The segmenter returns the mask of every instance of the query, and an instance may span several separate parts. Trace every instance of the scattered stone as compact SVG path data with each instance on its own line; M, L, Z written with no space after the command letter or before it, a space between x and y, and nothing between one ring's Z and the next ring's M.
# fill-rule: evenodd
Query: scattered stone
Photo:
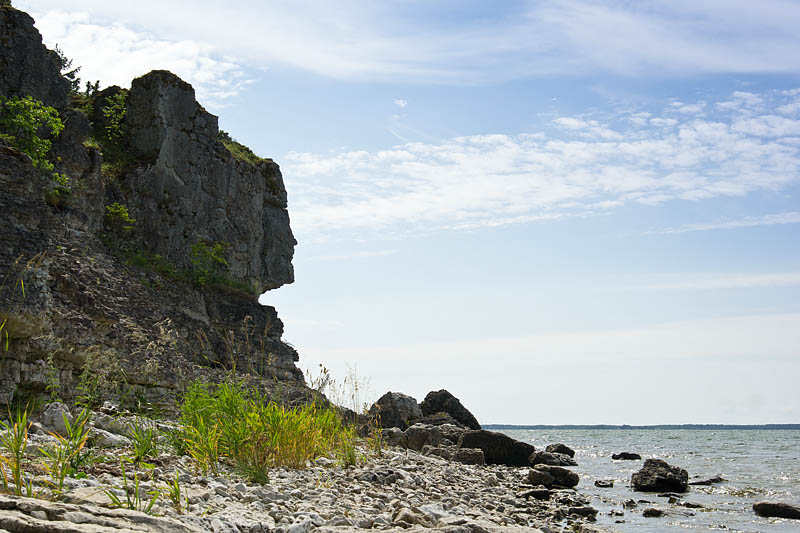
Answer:
M482 450L470 448L459 448L455 446L444 446L436 447L429 445L425 445L422 450L423 455L440 457L444 459L465 464L478 465L485 465L485 458Z
M570 456L565 454L545 451L536 451L530 457L530 463L533 465L542 464L556 466L577 466L577 462Z
M570 457L574 458L575 454L575 451L567 446L561 443L551 444L546 447L545 451L552 453L558 453L567 455Z
M522 491L517 494L517 497L522 498L533 498L537 500L549 500L552 495L552 491L548 489L530 489L528 490Z
M417 401L413 397L397 392L390 392L385 394L374 403L368 412L372 416L379 416L381 427L384 428L396 427L404 431L416 420L423 416Z
M423 415L429 416L441 412L445 413L465 426L474 430L480 430L481 427L474 415L465 408L458 399L445 389L437 391L432 391L427 394L420 406Z
M594 483L595 486L599 488L611 488L615 485L613 480L596 480Z
M679 467L673 466L660 459L649 459L645 461L642 469L632 475L631 480L632 490L646 492L677 492L681 493L687 491L688 481L688 474L686 470Z
M665 515L664 511L654 508L648 508L643 511L643 516L648 518L661 517Z
M629 452L622 452L618 454L612 454L612 460L641 460L642 458L640 454Z
M462 448L477 448L482 450L487 464L496 464L510 466L526 466L530 464L529 459L535 448L531 445L511 438L504 434L483 430L464 432L459 439L458 446Z
M579 506L575 507L568 507L568 514L594 518L598 513L597 509L590 506Z
M758 516L765 517L773 517L791 519L800 519L800 507L780 502L760 502L753 505L753 510Z

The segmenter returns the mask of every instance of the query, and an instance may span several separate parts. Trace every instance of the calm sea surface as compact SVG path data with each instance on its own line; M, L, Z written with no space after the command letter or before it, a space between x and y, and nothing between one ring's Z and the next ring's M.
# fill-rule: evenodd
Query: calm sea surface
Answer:
M742 532L800 532L800 521L759 518L752 510L752 504L761 501L780 501L800 505L800 430L499 430L513 438L533 444L540 451L548 444L561 442L575 450L578 467L571 467L581 476L579 491L592 498L592 505L599 510L598 525L611 526L622 532L663 532L720 530ZM610 455L624 451L635 452L645 458L658 458L687 470L691 481L722 475L726 482L709 486L692 486L681 501L704 505L702 509L691 509L669 504L657 494L634 492L629 487L631 474L641 468L643 461L613 461ZM641 513L648 506L666 510L670 514L660 518L644 518ZM635 510L623 509L623 501L630 500L647 500L652 503L640 503ZM614 488L601 489L594 486L595 480L614 480ZM609 516L612 511L624 511L624 516Z

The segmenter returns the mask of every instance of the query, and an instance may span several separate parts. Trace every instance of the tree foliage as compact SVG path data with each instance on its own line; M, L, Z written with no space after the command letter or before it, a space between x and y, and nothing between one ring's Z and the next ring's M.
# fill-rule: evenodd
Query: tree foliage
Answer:
M53 163L47 158L52 144L50 137L57 137L64 127L57 111L30 96L6 98L0 96L0 132L7 141L30 157L35 167L45 172L51 173L54 169ZM45 132L44 136L39 134Z
M55 53L58 55L60 63L60 69L61 75L69 81L71 92L75 93L79 91L81 84L81 80L78 76L78 73L81 69L80 65L72 69L73 60L68 58L63 51L56 44L54 48Z

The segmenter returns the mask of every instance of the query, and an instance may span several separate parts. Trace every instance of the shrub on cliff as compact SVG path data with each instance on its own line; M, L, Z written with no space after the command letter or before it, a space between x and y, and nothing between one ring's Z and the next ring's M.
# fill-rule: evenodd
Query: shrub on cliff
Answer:
M55 166L48 158L52 142L49 137L57 137L64 127L57 111L30 96L6 98L0 96L0 134L5 140L30 157L35 167L45 172L53 172ZM44 131L44 136L40 135Z

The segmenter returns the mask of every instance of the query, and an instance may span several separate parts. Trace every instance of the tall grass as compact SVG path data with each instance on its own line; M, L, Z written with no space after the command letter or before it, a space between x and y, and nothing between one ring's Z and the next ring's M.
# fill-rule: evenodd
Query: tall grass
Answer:
M216 472L220 458L227 458L237 466L241 473L253 481L264 483L267 479L269 467L305 468L307 462L319 456L333 454L339 455L354 448L355 435L351 428L344 425L333 408L317 406L313 404L300 407L287 407L279 405L241 383L225 383L214 386L195 382L186 392L181 409L181 422L189 454L194 457L200 470Z

